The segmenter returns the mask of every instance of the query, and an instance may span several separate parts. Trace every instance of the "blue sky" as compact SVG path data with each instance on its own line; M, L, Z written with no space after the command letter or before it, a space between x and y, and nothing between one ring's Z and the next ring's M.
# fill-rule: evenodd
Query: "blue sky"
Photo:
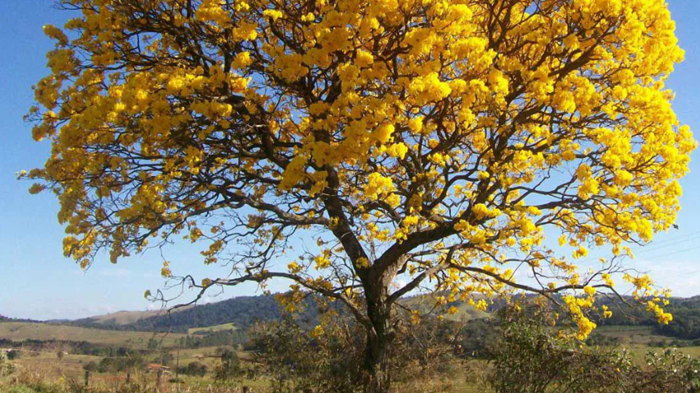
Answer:
M31 138L30 126L22 121L22 117L33 102L31 86L46 74L44 55L53 45L42 33L42 25L49 23L61 26L68 15L53 8L53 0L0 0L0 45L3 55L0 65L0 144L4 151L0 156L0 314L15 317L42 319L75 318L121 310L140 310L157 307L142 298L144 290L160 288L164 281L159 275L161 256L153 252L123 260L117 265L111 265L106 258L100 258L87 273L62 255L62 240L63 230L56 220L57 202L48 194L32 196L27 193L28 184L15 180L16 171L41 166L49 151L48 143L36 143ZM676 296L700 295L700 153L696 152L691 167L691 174L682 181L684 192L678 230L658 235L653 244L637 253L638 257L626 265L652 274L658 284L672 288ZM696 110L700 89L700 24L696 22L700 9L700 2L692 0L670 0L670 8L677 23L677 34L686 53L686 61L677 67L668 84L677 94L674 106L682 122L689 124L700 137L700 111ZM173 262L174 272L187 271L200 278L226 275L225 267L203 267L197 250L184 246L168 249L167 258ZM226 290L218 299L256 292L255 285ZM280 289L282 285L274 285L271 289Z

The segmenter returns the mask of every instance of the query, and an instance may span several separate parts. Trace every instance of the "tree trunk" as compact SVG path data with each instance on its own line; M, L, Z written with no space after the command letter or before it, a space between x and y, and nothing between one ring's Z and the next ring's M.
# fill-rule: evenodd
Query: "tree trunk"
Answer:
M368 330L364 366L366 374L366 379L364 389L365 393L388 393L390 389L391 379L389 366L391 345L395 335L391 326L390 319L391 310L385 296L368 296L367 303L368 316L372 324L372 328Z

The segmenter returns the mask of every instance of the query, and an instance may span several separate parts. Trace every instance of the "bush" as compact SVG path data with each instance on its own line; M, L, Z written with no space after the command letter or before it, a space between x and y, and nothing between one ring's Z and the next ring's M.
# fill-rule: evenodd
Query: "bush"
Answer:
M99 370L99 367L97 363L93 361L91 361L89 362L83 366L84 371L95 372Z
M195 361L190 363L184 367L179 367L177 370L179 374L194 376L198 376L202 377L206 375L208 369L207 366L199 362Z
M0 380L4 377L14 373L16 367L12 364L4 353L0 353Z
M673 350L666 350L662 354L648 352L646 367L637 366L627 352L607 347L597 347L587 346L568 335L558 334L547 325L548 315L536 310L529 312L505 312L502 317L500 342L492 357L493 370L489 378L491 386L499 393L659 393L663 392L684 393L697 392L700 387L699 375L700 365L697 360Z
M215 376L215 380L220 381L224 381L241 378L244 374L244 370L242 369L238 355L235 350L224 348L217 348L217 355L220 356L220 363L217 367ZM204 373L206 373L206 366L204 366ZM200 366L200 372L203 370Z
M13 350L9 350L6 354L7 359L10 360L14 360L19 358L21 354L22 353L18 350L12 349Z

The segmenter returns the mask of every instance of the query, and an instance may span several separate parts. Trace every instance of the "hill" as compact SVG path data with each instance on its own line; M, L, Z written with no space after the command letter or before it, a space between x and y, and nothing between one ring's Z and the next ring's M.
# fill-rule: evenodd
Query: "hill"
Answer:
M153 333L144 332L122 331L117 332L113 331L73 326L60 325L51 323L21 322L10 321L12 322L0 322L0 339L21 342L27 340L86 342L97 344L132 347L144 347L150 339L162 340L167 345L184 336L180 334L157 335Z
M150 311L123 311L90 317L73 321L69 321L79 324L90 325L96 325L115 326L132 324L142 319L163 315L167 312L163 310L154 310Z
M135 312L122 312L66 322L69 325L101 329L139 331L146 332L173 332L186 333L191 329L205 328L222 325L227 326L232 325L241 329L246 329L258 321L262 322L280 319L282 315L282 310L274 295L262 295L258 296L241 296L213 303L188 307L171 312L163 311ZM313 324L317 321L317 311L313 301L309 300L305 311L300 314L299 318L302 323Z

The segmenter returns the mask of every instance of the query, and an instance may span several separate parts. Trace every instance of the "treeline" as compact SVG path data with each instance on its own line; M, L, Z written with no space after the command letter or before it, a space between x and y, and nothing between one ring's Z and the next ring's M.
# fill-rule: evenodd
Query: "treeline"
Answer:
M179 345L183 348L194 348L220 346L235 346L244 344L248 340L248 336L245 331L236 329L232 329L228 330L224 330L198 333L179 339Z
M668 308L673 315L673 321L667 325L656 325L655 330L658 334L689 340L695 340L700 339L700 298L695 297L687 299L678 299L672 302L672 307Z
M673 320L668 325L662 325L657 322L655 316L647 310L645 306L637 304L630 307L619 302L615 302L609 301L600 303L610 305L613 310L613 316L608 319L598 321L600 325L639 326L650 326L655 334L686 340L696 340L700 339L700 297L686 298L671 298L669 305L665 307L673 316Z
M97 356L124 356L128 353L135 350L119 346L110 346L101 344L97 344L85 341L68 341L51 339L47 340L28 339L21 341L16 341L0 338L0 347L9 348L13 348L26 351L40 351L50 349L60 349L75 354Z

